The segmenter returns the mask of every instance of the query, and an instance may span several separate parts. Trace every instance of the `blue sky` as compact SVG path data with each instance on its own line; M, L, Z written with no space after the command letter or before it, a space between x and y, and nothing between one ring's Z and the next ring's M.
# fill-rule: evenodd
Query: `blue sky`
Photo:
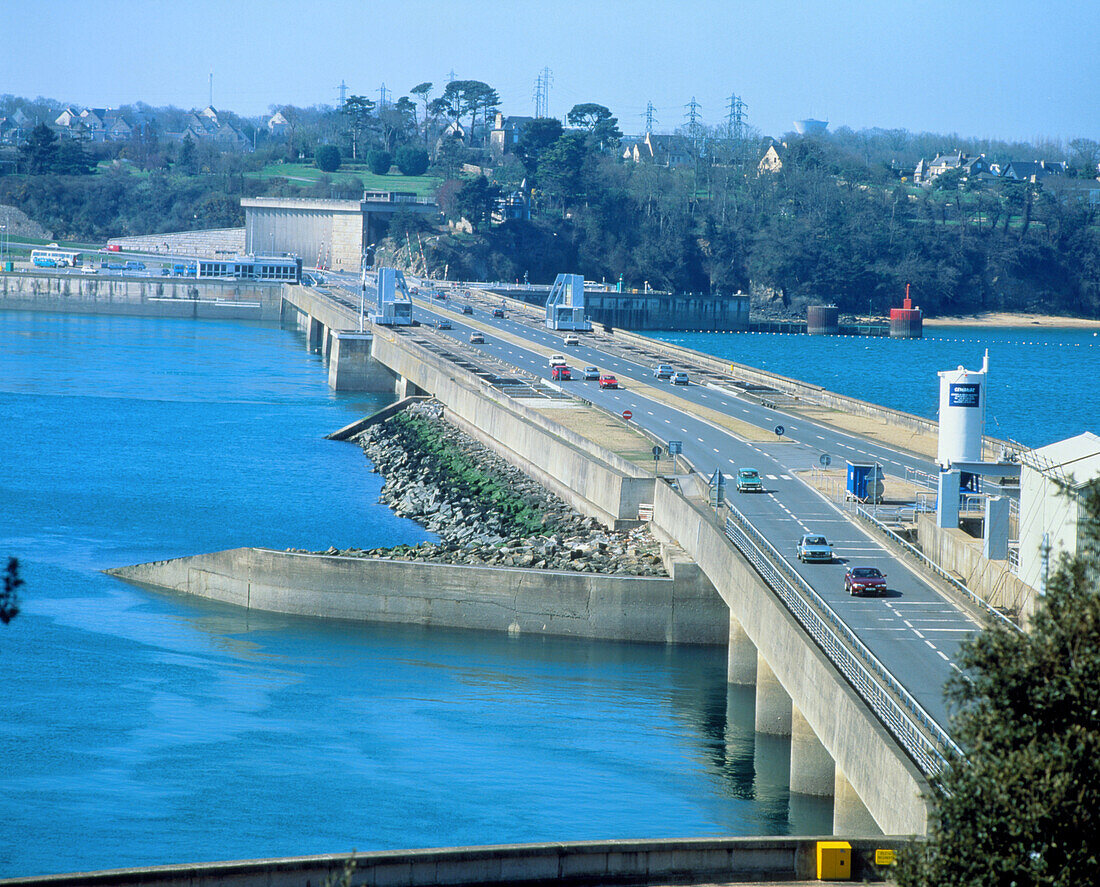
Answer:
M1033 2L828 0L687 0L675 4L640 0L479 0L340 0L308 2L237 0L132 0L3 0L0 34L0 91L100 107L142 100L152 105L205 106L213 70L215 106L255 116L274 104L334 104L342 79L352 92L376 97L383 82L398 97L425 79L442 89L449 77L484 80L499 90L507 113L532 114L535 79L545 66L552 70L550 112L560 117L575 103L593 101L610 106L626 133L642 130L647 101L655 105L658 131L684 124L693 96L707 125L724 122L729 95L737 93L748 106L748 121L768 135L790 131L793 119L810 116L857 128L876 126L1004 138L1100 138L1100 4L1094 0Z

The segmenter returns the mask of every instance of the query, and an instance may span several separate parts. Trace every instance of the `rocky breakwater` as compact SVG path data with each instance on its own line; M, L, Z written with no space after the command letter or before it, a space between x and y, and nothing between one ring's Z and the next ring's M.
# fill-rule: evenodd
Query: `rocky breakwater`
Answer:
M439 536L441 542L372 550L330 548L325 554L445 563L640 576L666 576L657 541L645 530L609 531L593 519L584 517L480 443L473 440L445 420L440 404L424 401L364 431L355 438L386 482L379 500Z

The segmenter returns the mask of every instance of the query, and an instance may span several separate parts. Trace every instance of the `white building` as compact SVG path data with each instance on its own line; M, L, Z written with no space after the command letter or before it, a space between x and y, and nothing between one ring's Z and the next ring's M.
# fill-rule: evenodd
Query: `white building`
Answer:
M1049 570L1053 573L1062 552L1072 557L1077 553L1080 540L1078 523L1083 487L1100 477L1100 436L1088 431L1075 437L1021 454L1020 512L1019 517L1019 579L1036 589L1042 586L1044 565L1043 540L1045 534L1049 544Z

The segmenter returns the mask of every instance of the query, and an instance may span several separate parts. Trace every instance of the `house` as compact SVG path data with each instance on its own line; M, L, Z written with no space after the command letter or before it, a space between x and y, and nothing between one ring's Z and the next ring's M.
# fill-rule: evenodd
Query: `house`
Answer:
M990 173L990 165L983 154L973 157L963 152L958 151L948 154L939 154L928 164L923 158L919 161L913 175L913 184L924 185L929 185L946 172L953 170L961 170L966 177L983 173Z
M498 156L514 150L525 130L536 118L524 116L513 116L505 117L502 113L498 112L495 117L494 127L490 132L490 148L493 153Z
M647 131L641 140L627 145L623 152L623 159L637 163L649 163L670 168L676 168L691 165L693 160L690 144L684 137L677 135L659 135Z
M1020 181L1039 182L1050 176L1063 176L1067 170L1067 164L1063 161L1056 162L1039 160L1040 161L1010 161L1001 174L1004 178Z
M435 152L438 153L444 143L450 140L454 140L465 145L466 137L466 131L458 121L453 120L448 122L440 134L435 143Z
M775 173L781 171L783 164L783 158L786 154L787 144L786 142L779 143L773 142L768 148L758 164L758 175L766 173Z
M1083 538L1080 520L1082 513L1082 499L1087 487L1100 480L1100 436L1089 431L1072 438L1021 454L1020 508L1019 513L1019 579L1036 589L1040 589L1044 581L1044 574L1055 569L1060 554L1075 555Z
M189 135L194 142L212 142L222 149L241 150L251 149L251 141L237 128L227 121L220 120L217 111L210 105L202 110L189 112L185 119L185 125L180 132L171 134L172 138L181 142Z
M287 136L291 127L289 122L281 112L277 111L267 122L266 125L271 136L275 138L282 138Z

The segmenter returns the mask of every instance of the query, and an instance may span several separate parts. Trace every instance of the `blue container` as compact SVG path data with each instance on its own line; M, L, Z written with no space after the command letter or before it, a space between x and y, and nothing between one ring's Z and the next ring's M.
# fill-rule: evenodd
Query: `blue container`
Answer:
M848 499L853 499L863 502L881 502L881 488L882 472L880 467L874 463L856 463L847 461L847 474L846 491Z

